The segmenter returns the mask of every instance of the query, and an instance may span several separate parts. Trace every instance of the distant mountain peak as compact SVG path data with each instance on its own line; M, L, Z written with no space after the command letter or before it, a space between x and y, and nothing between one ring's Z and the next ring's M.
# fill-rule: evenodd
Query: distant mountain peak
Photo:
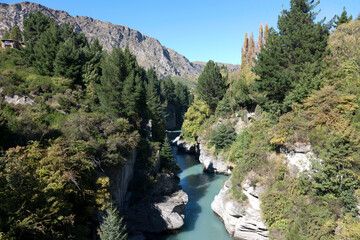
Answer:
M115 47L119 46L124 49L127 45L131 52L136 55L138 63L146 69L153 68L162 79L168 76L175 76L192 79L197 78L203 70L203 64L197 64L190 62L187 58L173 50L165 47L157 39L144 35L138 31L122 25L118 25L102 21L85 16L78 16L74 17L65 11L48 8L40 4L25 1L25 2L10 4L0 3L0 37L4 34L5 26L9 29L15 25L23 28L23 21L30 13L39 11L55 19L58 24L68 23L73 24L76 32L83 32L87 38L92 42L97 37L105 50L111 51Z

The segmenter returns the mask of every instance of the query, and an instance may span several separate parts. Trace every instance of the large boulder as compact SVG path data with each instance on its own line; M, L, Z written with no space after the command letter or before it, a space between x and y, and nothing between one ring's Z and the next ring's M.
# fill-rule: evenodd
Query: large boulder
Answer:
M244 193L247 197L247 203L240 203L231 197L230 189L231 181L227 180L217 196L216 194L213 203L212 201L211 207L215 214L222 220L229 235L235 239L260 240L264 240L268 239L268 230L266 226L261 219L260 200L256 197L248 192L244 190ZM264 190L256 190L260 192L256 193L259 194ZM255 193L254 189L252 189L252 193Z

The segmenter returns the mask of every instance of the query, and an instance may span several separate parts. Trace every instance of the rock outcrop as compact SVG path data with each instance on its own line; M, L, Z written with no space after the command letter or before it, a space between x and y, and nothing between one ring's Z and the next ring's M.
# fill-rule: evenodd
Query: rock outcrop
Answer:
M232 181L227 180L217 196L216 195L211 205L211 207L215 214L222 220L229 235L235 239L258 240L264 240L268 239L268 230L261 218L260 203L258 196L263 190L261 189L255 189L249 186L246 182L243 187L243 191L247 198L247 204L242 204L231 198L230 187Z
M306 171L311 171L312 167L312 161L321 161L321 160L317 158L312 149L310 144L306 144L296 143L294 145L287 147L285 147L285 146L281 148L281 152L283 152L287 161L287 165L289 166L290 173L295 174L297 174Z
M185 213L185 207L188 201L188 195L181 189L169 195L153 197L149 199L144 199L140 201L135 204L125 212L125 218L127 222L131 222L131 226L137 231L143 232L158 233L167 230L174 230L178 229L182 227L184 223Z
M131 193L127 192L130 181L133 179L134 171L134 166L137 156L137 152L135 148L130 155L124 165L118 166L119 167L104 168L102 172L98 172L98 176L105 176L109 177L110 183L110 187L109 191L113 197L114 202L118 206L121 211L127 207L127 200L129 200Z
M203 166L203 170L209 172L220 174L230 175L231 173L230 167L227 165L226 161L223 156L220 155L216 156L211 152L207 149L205 148L205 144L201 142L200 144L199 142L199 151L200 155L199 156L199 160Z
M20 96L16 95L12 96L5 96L7 95L3 96L4 100L7 103L15 104L15 105L19 104L21 105L30 104L30 105L34 104L34 100L27 96ZM3 88L0 88L0 94L3 92ZM0 97L2 97L2 95L1 94Z
M164 78L168 76L178 76L184 78L197 78L204 69L203 65L191 63L187 58L173 50L163 46L158 40L145 35L136 30L123 26L97 20L89 17L81 16L72 17L65 11L51 9L36 3L25 2L10 4L0 3L0 36L3 36L5 28L11 29L15 25L19 26L22 31L23 25L23 21L30 13L39 11L55 19L58 24L67 23L74 25L76 32L83 32L87 38L92 42L97 37L104 49L109 51L118 46L122 48L128 46L131 52L136 55L138 63L146 69L153 68L157 72L159 77Z
M177 136L171 143L171 144L177 146L180 151L191 154L195 154L197 152L197 148L196 143L191 142L187 142L187 141L181 139L181 136Z

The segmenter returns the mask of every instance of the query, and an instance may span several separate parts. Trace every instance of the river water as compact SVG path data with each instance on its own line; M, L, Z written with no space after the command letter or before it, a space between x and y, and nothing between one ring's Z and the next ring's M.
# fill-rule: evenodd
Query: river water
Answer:
M162 240L222 240L231 239L227 233L223 224L218 217L216 217L211 209L211 203L222 187L223 184L228 177L223 175L216 175L202 172L202 166L197 159L195 155L183 153L184 152L177 151L177 147L173 147L173 151L176 161L179 165L182 171L179 175L180 179L180 184L189 197L189 201L186 207L185 218L185 223L178 233L164 236L161 237ZM180 133L169 133L169 139L172 139Z

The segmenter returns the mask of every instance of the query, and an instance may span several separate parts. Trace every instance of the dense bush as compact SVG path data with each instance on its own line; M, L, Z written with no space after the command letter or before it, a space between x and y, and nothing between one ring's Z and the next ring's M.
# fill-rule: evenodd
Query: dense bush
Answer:
M236 137L236 133L234 128L230 125L226 124L220 124L211 134L209 142L210 146L214 145L216 150L223 150L230 147Z

